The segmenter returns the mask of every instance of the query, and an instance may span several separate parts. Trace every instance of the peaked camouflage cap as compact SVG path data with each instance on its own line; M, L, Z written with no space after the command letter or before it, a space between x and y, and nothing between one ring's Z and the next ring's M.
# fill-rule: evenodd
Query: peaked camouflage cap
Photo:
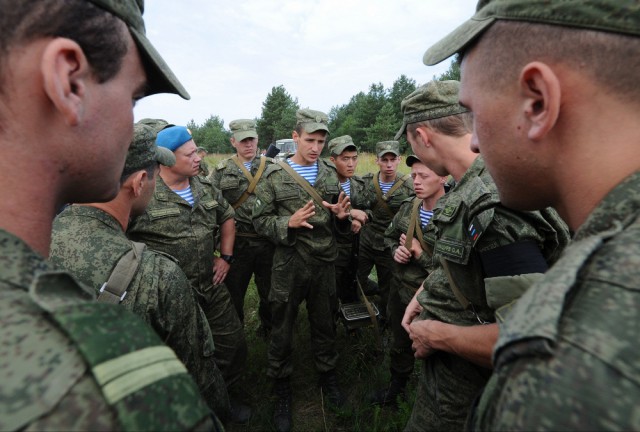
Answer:
M92 3L116 16L120 19L125 22L139 50L146 73L147 77L147 86L145 94L150 95L160 93L172 93L177 94L186 99L190 99L190 95L182 85L161 56L148 39L146 35L144 21L142 16L144 11L144 0L87 0Z
M140 120L137 123L146 125L150 127L157 133L166 128L174 126L174 125L167 122L166 120L162 119L145 118Z
M229 127L234 139L237 141L241 141L247 138L257 138L258 136L256 128L256 123L254 120L246 119L238 119L230 122Z
M151 127L137 122L134 126L134 133L133 140L129 147L123 173L126 175L147 167L154 161L166 166L172 166L177 162L174 155L170 150L156 146L156 133Z
M459 82L454 80L441 81L435 80L419 87L414 91L403 99L401 103L401 111L403 114L403 123L400 129L395 135L395 139L399 139L402 135L406 133L406 127L410 124L463 113L468 112L466 108L461 106L458 101L459 86Z
M328 124L328 117L324 112L308 109L301 109L296 112L296 126L302 125L303 128L306 133L313 133L320 130L327 131L325 132L329 133Z
M382 157L384 154L391 153L395 154L396 156L400 156L399 143L398 141L383 141L376 144L376 153L378 158Z
M354 143L351 136L347 135L337 137L329 141L328 146L330 154L336 156L342 154L348 147L353 147L353 150L357 151L357 147Z
M507 20L546 24L624 34L632 36L640 36L640 2L636 0L480 0L477 5L476 12L472 17L426 51L423 57L423 62L427 65L434 65L463 50L480 36L497 20Z

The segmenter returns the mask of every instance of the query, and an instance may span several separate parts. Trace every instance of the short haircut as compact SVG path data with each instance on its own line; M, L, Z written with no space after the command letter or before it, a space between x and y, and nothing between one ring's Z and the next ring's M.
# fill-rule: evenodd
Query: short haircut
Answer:
M121 186L129 177L131 177L134 173L145 170L150 178L154 177L155 170L159 167L159 163L156 161L151 161L143 167L135 168L131 168L127 170L124 170L121 176L120 181Z
M415 134L418 127L425 127L447 136L460 137L473 132L473 123L472 114L468 112L414 123L407 125L407 134Z
M119 71L127 51L126 24L114 15L85 0L0 0L0 62L0 95L2 92L5 61L12 47L23 45L39 38L60 37L71 39L80 45L99 82L105 82L114 77Z
M508 81L515 79L523 66L532 61L538 61L568 65L572 69L585 74L600 86L617 95L619 99L634 103L640 101L640 86L638 86L638 72L640 72L640 38L631 36L599 31L572 28L554 25L512 21L498 21L490 27L476 45L483 53L479 57L479 67L489 87L498 89Z

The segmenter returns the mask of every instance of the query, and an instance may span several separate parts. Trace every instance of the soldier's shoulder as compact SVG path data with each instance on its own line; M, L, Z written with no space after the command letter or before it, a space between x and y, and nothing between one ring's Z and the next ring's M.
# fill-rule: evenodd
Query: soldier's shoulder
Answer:
M265 178L271 175L275 172L281 171L283 169L282 166L278 163L274 161L274 162L268 165L265 170L264 174Z
M336 170L337 169L334 163L328 159L322 158L318 160L326 166L334 170Z
M365 181L369 181L373 180L374 174L375 173L370 172L368 173L367 173L360 177Z

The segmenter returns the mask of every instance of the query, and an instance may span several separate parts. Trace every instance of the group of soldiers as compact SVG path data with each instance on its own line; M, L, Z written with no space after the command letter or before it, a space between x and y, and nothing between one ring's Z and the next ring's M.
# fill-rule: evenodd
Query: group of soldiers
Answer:
M416 358L423 362L407 430L639 429L640 386L637 343L640 276L638 138L640 4L634 0L480 0L474 16L424 53L424 64L433 65L457 53L462 81L430 81L402 100L403 124L394 139L375 146L379 173L356 177L357 146L348 135L329 140L328 116L318 110L298 110L293 136L298 152L280 163L258 155L255 122L241 119L230 123L235 154L204 174L198 149L187 128L151 118L133 124L132 101L162 91L190 97L145 35L142 0L0 0L0 175L6 190L0 203L0 359L0 430L223 430L225 422L247 423L252 413L238 386L247 363L243 302L252 274L259 291L261 332L269 341L267 375L273 379L276 399L272 424L279 432L292 429L292 336L299 305L306 302L318 381L329 406L340 408L347 402L337 380L336 319L339 304L358 300L353 286L368 287L368 273L376 265L380 310L393 334L389 385L369 396L371 403L394 406L403 395ZM411 144L410 176L397 175L402 135ZM354 252L358 255L356 279L353 274ZM326 143L330 157L320 157Z

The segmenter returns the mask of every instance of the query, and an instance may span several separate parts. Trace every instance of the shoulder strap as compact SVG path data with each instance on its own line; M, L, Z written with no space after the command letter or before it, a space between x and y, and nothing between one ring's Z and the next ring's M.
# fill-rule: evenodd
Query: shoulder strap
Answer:
M312 187L308 181L307 181L301 176L285 161L279 161L278 164L305 190L316 202L320 207L328 211L322 204L323 200L316 190Z
M394 215L392 211L386 202L388 196L391 196L397 189L401 187L408 178L410 178L410 174L405 174L402 178L392 185L389 191L385 194L383 194L379 183L379 171L375 176L373 180L376 193L377 197L377 203L386 210L389 216L393 217Z
M133 248L122 256L116 265L107 282L104 283L100 289L100 294L98 295L97 302L104 303L118 304L123 301L127 293L127 289L141 263L142 253L146 246L144 243L135 242L131 241Z
M246 201L246 200L253 192L266 167L266 157L261 157L259 166L255 176L252 176L248 170L241 164L236 156L232 157L232 159L240 168L243 172L246 177L250 182L248 187L241 196L236 202L231 205L235 210Z
M407 249L411 249L412 244L416 227L419 226L418 220L419 218L419 208L423 201L420 198L416 197L412 204L412 209L410 215L410 221L408 229L406 235L405 246Z

